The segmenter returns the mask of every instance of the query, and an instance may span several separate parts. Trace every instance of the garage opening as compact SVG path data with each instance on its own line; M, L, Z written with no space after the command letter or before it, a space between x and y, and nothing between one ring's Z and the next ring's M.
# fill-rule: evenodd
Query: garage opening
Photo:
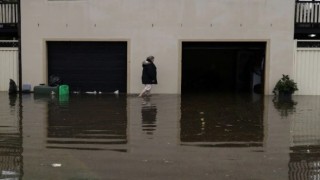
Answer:
M182 94L203 92L207 93L216 92L251 93L263 94L264 84L265 58L266 42L182 42L182 86L181 88Z
M127 92L127 42L91 42L75 41L67 42L47 41L48 63L48 80L51 75L58 76L64 84L69 84L70 91L89 92L87 91L106 92L113 92L119 90L119 92Z

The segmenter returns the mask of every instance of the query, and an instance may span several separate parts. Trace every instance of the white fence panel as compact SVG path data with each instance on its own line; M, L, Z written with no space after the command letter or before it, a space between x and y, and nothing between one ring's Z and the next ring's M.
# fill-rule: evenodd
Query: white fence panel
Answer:
M2 47L4 48L0 48L0 91L8 91L9 87L9 80L12 79L18 84L18 48L12 48Z
M294 93L297 95L320 95L320 48L318 47L309 47L299 48L300 47L296 48L295 56L294 75L294 79L297 83L298 87L299 90Z

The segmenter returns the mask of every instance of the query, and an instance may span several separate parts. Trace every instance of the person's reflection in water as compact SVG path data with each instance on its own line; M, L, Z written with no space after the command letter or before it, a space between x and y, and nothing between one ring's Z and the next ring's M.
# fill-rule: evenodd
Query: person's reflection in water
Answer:
M143 99L141 112L142 116L142 130L147 133L145 134L152 135L153 135L153 133L156 129L156 121L157 109L156 105L151 103L150 98L151 97L144 97Z
M17 95L15 94L11 94L13 95L9 95L9 105L11 106L15 106L16 105Z

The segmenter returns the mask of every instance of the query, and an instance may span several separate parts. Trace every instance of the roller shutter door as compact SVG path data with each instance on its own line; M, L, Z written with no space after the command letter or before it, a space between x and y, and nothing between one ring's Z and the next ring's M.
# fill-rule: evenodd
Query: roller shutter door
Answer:
M48 58L48 80L51 75L55 75L60 77L64 84L68 84L71 91L76 91L85 92L90 91L113 92L117 90L121 92L127 92L127 42L81 42L77 41L71 42L63 42L51 41L47 42Z

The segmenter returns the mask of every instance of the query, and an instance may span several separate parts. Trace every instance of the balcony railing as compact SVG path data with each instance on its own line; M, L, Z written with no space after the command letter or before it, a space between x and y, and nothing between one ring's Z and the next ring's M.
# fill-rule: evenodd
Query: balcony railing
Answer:
M0 28L3 29L13 29L17 28L18 23L19 19L19 16L18 3L12 3L4 2L0 2Z
M320 23L320 1L298 1L296 2L295 17L295 24L298 25L300 26L298 27L311 27L318 26Z

